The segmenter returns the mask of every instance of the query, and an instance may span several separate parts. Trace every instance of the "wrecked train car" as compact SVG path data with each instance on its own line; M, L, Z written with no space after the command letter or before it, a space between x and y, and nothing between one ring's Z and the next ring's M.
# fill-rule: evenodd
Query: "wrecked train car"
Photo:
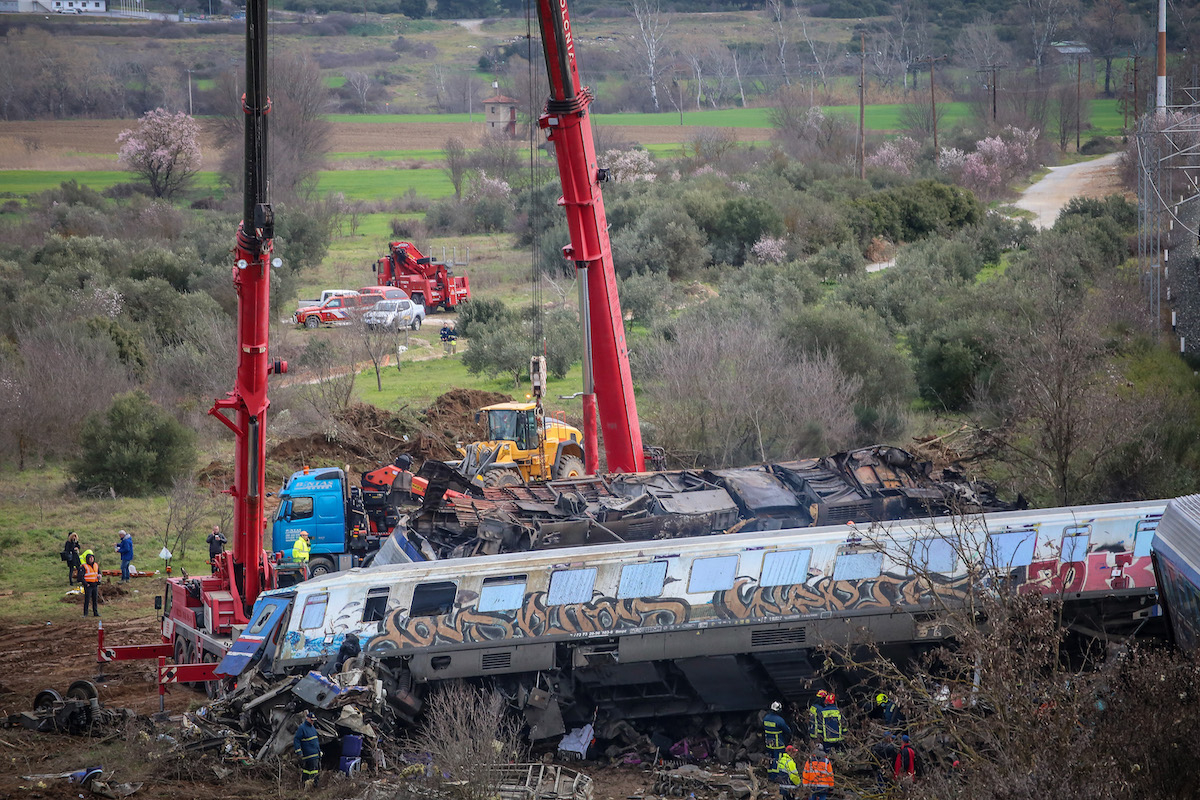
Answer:
M580 547L446 561L397 564L331 576L265 594L255 608L253 622L217 672L234 675L255 661L267 672L302 672L325 659L352 633L380 663L389 702L415 717L426 684L449 679L490 679L526 715L535 738L552 736L598 712L603 720L758 709L774 698L803 699L810 687L809 650L831 643L868 639L904 654L938 640L938 610L964 601L973 589L972 577L995 577L1022 592L1061 595L1078 630L1128 633L1155 606L1149 544L1165 503L1151 502L809 528Z
M733 469L656 472L578 478L526 486L506 486L479 490L457 485L451 470L421 472L429 481L426 506L409 520L409 528L428 543L437 559L560 547L796 528L852 522L864 523L962 513L1013 511L1015 506L1000 501L991 487L948 469L935 474L931 465L896 447L876 446L822 457ZM447 489L461 490L461 494L446 494Z

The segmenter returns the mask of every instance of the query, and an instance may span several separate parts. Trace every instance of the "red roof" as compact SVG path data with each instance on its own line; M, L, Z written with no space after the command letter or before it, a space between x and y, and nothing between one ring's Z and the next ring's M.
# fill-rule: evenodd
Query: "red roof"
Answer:
M499 95L480 101L484 104L492 104L515 105L519 102L512 98L502 95Z

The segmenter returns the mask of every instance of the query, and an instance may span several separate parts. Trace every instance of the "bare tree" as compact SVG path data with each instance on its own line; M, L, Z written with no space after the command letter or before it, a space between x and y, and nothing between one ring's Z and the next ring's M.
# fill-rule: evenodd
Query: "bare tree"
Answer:
M398 366L400 332L398 328L374 324L368 326L360 316L352 323L362 351L372 363L377 381L377 391L382 392L381 374L387 357L396 354Z
M345 329L338 329L330 336L311 340L299 361L300 371L298 379L304 385L299 393L301 401L313 412L315 421L324 426L324 433L331 438L337 437L338 428L337 417L350 403L356 378L355 359L358 344L346 335Z
M1138 405L1124 390L1124 381L1111 365L1106 333L1113 324L1128 325L1133 320L1117 316L1123 305L1114 302L1112 293L1084 290L1078 260L1078 248L1068 237L1048 236L1026 255L1019 285L1015 284L1013 307L1003 314L1012 324L997 325L993 335L1001 366L990 397L996 403L979 405L995 419L993 440L1001 449L1004 459L1025 486L1035 487L1057 505L1070 505L1084 499L1087 486L1105 460L1137 434Z
M522 151L520 144L501 131L487 131L481 138L479 149L471 156L470 163L471 167L487 172L490 176L511 182L517 177L527 156L528 150Z
M841 55L841 45L836 42L820 42L813 39L808 32L807 25L802 14L797 10L797 17L800 21L802 34L809 48L813 68L824 91L828 91L829 74L835 62Z
M1081 21L1085 39L1090 46L1093 54L1103 59L1105 63L1105 79L1104 92L1106 97L1112 96L1111 86L1114 59L1126 55L1136 36L1136 22L1124 0L1099 0Z
M775 48L774 57L785 85L791 85L788 69L788 57L787 52L789 41L789 36L787 27L788 7L784 0L766 0L766 8L772 23L772 31L775 41Z
M347 71L343 74L346 80L346 86L350 88L358 102L360 111L366 112L368 105L368 100L370 92L373 87L372 79L367 73L359 71Z
M1090 105L1085 90L1081 91L1074 81L1067 81L1060 84L1054 88L1056 132L1060 149L1064 153L1080 131L1090 126Z
M198 485L194 476L190 474L174 478L167 499L167 513L161 520L156 534L175 559L183 559L197 531L214 518L220 516L220 507L227 504L224 495L212 489Z
M855 428L853 405L862 381L846 376L827 353L788 353L774 332L757 320L741 318L719 321L720 335L713 335L718 326L696 321L678 330L673 341L661 340L642 349L640 366L648 394L660 400L651 416L664 441L675 442L679 450L671 455L713 467L796 456L844 447L853 439ZM796 426L794 414L796 408L805 408L804 423Z
M965 26L955 41L955 51L956 61L971 70L977 72L988 66L1010 63L1012 59L1011 49L999 39L994 21L989 14L983 14L973 22Z
M1036 72L1040 79L1044 67L1046 54L1058 35L1076 13L1078 9L1076 0L1021 0L1020 13L1029 32L1029 38Z
M646 83L655 113L659 111L658 85L660 80L661 62L667 47L665 42L670 21L665 19L657 0L629 0L638 26L638 32L634 35L640 62L639 69L642 80Z
M900 110L900 121L906 131L915 138L920 139L931 137L934 129L935 120L933 100L926 91L918 91L911 94ZM946 112L946 104L942 102L936 106L936 124L940 126Z
M417 752L431 753L438 772L454 784L454 795L465 800L488 800L497 794L500 781L500 769L503 765L524 760L525 748L520 735L520 725L510 714L500 692L472 687L462 682L440 683L428 699L424 714L424 721L414 743Z
M329 104L328 91L316 62L306 56L293 53L273 57L270 65L272 110L271 115L271 185L276 198L282 200L308 196L315 187L316 174L324 165L330 144L331 124L325 117ZM222 172L226 180L239 191L243 180L244 114L241 105L242 77L235 72L225 72L218 79L217 91L221 99L218 104L216 131L223 148Z
M445 164L444 169L451 181L455 192L456 199L461 199L463 182L470 165L470 159L465 144L457 137L449 137L443 145L443 153Z

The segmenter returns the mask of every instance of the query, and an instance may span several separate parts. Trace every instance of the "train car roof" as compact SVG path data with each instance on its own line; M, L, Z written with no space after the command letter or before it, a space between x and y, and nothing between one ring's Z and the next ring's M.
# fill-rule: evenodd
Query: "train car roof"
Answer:
M999 530L1003 528L1025 528L1057 519L1065 519L1075 526L1119 514L1160 514L1168 501L1160 500L959 516L895 520L876 523L850 524L680 538L550 549L424 562L396 564L332 574L300 584L310 590L329 588L350 580L366 582L472 573L509 571L515 574L530 569L570 565L595 558L615 557L630 558L660 558L683 555L728 554L730 549L757 549L779 545L802 546L841 545L858 533L864 538L875 532L948 533L965 530Z
M1162 556L1171 561L1184 570L1191 581L1200 587L1200 495L1188 495L1170 501L1164 514L1157 527L1153 546Z

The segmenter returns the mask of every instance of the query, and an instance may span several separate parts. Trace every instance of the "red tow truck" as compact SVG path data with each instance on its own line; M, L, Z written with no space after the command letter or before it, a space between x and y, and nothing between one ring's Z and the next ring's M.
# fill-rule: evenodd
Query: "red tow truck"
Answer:
M393 286L403 289L414 303L422 304L430 314L439 306L452 313L461 304L469 301L471 296L469 278L465 275L453 275L453 264L437 261L424 255L411 241L398 241L389 243L389 253L376 261L371 268L377 273L377 283L382 286Z

